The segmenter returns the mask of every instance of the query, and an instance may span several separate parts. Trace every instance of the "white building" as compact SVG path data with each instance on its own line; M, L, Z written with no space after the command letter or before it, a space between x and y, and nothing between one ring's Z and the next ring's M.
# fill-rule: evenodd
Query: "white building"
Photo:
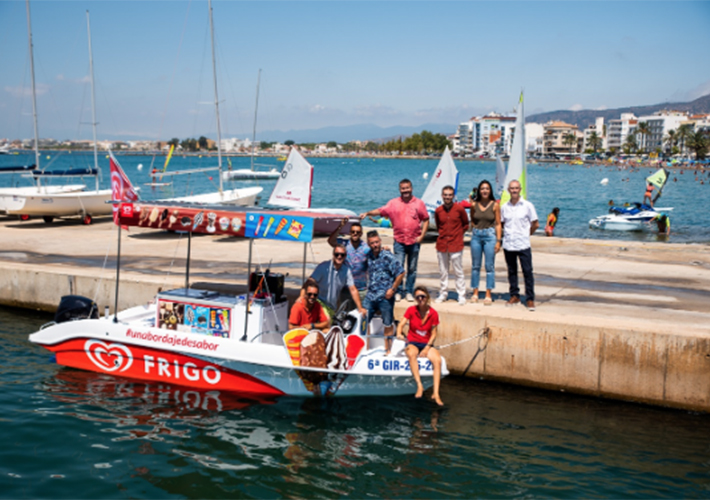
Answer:
M676 130L682 123L687 121L689 117L687 112L669 111L663 110L650 115L639 117L638 122L631 132L637 132L637 142L641 151L648 152L662 151L664 148L664 139L670 130ZM646 123L648 126L649 134L644 134L638 133L640 123Z
M544 130L544 125L537 123L525 123L526 145L526 153L533 155L542 154Z
M252 142L250 139L226 138L228 139L222 139L220 144L222 151L227 152L245 152L251 150ZM258 142L255 144L258 145Z
M636 127L638 120L633 113L622 113L619 120L609 120L607 127L607 149L614 149L618 152L622 147L626 140L633 127Z
M583 146L582 151L593 150L594 148L590 143L590 139L594 133L602 142L597 147L597 151L602 151L607 149L607 140L605 132L604 121L604 117L597 117L594 124L589 125L583 132Z

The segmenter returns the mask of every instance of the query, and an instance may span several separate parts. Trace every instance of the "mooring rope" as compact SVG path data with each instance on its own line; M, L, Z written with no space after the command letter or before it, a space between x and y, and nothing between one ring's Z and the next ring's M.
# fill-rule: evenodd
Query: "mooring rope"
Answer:
M488 337L490 333L490 327L485 327L480 330L478 334L472 336L461 340L438 346L435 346L439 349L447 348L473 340L482 337Z

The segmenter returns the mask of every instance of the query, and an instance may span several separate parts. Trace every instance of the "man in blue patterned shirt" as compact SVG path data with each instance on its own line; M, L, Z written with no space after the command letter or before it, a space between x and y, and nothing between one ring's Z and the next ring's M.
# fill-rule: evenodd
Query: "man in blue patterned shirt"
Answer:
M394 295L404 276L404 268L391 252L382 249L380 236L376 230L368 231L367 238L368 245L371 251L367 256L368 285L363 306L368 312L368 325L376 310L380 311L385 329L385 336L392 336L394 323ZM386 341L386 348L389 352L389 345Z

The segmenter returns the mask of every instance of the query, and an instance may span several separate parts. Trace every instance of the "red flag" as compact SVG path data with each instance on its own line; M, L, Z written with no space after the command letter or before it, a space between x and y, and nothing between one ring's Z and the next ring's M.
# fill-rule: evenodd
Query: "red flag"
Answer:
M110 150L109 152L110 158L111 184L113 201L119 201L132 202L138 200L138 196L132 185L118 162ZM113 217L115 225L119 225L119 204L113 204Z

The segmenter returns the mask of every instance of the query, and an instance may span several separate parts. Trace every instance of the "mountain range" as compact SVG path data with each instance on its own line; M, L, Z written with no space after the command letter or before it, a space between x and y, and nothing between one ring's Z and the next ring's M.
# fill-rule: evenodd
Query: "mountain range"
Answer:
M576 125L581 130L594 123L597 117L604 117L605 122L611 119L618 119L622 113L632 113L637 117L649 115L661 110L689 111L692 114L706 114L710 113L710 93L690 102L682 103L672 103L668 102L659 104L642 106L636 106L612 109L598 110L580 110L576 111L566 110L562 110L540 113L526 117L526 123L545 123L549 121L563 121L570 124Z

